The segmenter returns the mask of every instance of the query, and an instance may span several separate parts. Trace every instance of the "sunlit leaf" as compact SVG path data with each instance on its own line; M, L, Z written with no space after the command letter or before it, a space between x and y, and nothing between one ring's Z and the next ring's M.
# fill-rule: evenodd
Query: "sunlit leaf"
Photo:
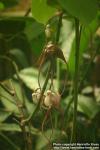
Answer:
M89 97L81 95L79 95L78 100L78 110L85 114L90 118L92 118L90 119L94 118L97 113L100 112L100 105L97 104L95 100Z
M0 122L2 122L6 120L11 114L11 112L1 109L0 110Z
M13 102L15 102L12 96L8 94L5 90L0 87L0 100L5 108L9 111L11 112L18 113L18 109L15 103Z
M1 123L0 126L0 130L3 131L12 131L17 132L15 131L20 132L21 130L20 126L14 123L8 123L10 124L6 123Z
M97 13L97 0L91 0L93 1L89 0L85 1L86 0L76 0L78 1L72 0L58 0L59 4L63 7L63 9L69 13L74 17L76 17L84 24L90 23L95 17Z
M47 6L47 1L45 0L41 0L35 1L37 0L32 0L32 14L35 19L39 22L45 24L46 24L49 19L55 14L56 10L56 9L48 5Z
M0 131L4 131L13 132L22 132L22 131L19 124L13 123L0 123ZM31 127L31 132L33 135L37 135L40 134L39 130L33 127ZM28 129L28 126L26 126L26 131L30 131Z
M39 136L38 139L37 138L36 149L40 150L44 148L47 149L47 147L46 147L49 143L48 143L48 139L50 139L51 136L51 140L50 140L51 142L56 142L57 141L57 139L59 140L64 137L65 135L62 135L60 130L55 130L55 129L53 129L53 134L51 129L49 129ZM46 137L48 137L46 138ZM47 138L49 138L47 139Z
M83 59L82 58L84 52L86 52L88 45L91 35L92 34L94 34L95 33L97 28L98 28L98 21L97 16L90 24L85 27L83 25L83 28L81 34L80 49L80 64L81 64ZM69 70L72 76L73 76L74 71L75 67L74 64L75 66L75 40L74 38L70 51L68 63L69 67Z
M19 74L20 76L20 77L27 87L33 90L39 87L38 82L38 77L37 79L38 75L38 70L34 68L30 67L31 68L28 68L21 70ZM41 79L42 81L43 83L43 78Z

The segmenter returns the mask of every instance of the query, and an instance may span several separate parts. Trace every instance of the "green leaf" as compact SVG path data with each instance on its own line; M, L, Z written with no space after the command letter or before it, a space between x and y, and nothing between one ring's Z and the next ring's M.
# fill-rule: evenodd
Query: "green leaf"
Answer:
M1 123L0 126L0 131L14 131L21 132L21 130L20 126L14 123L9 123L11 124L5 123Z
M6 8L12 7L18 4L19 2L19 0L0 0L4 5Z
M39 23L34 20L30 21L26 21L26 23L25 27L24 32L27 36L29 40L31 40L37 38L39 35L40 37L40 34L44 32L45 28L44 25ZM34 32L33 33L33 31L34 31Z
M36 148L37 150L42 150L44 147L45 149L49 149L46 147L48 145L48 139L50 139L51 142L56 142L57 139L60 139L63 138L65 135L61 135L61 131L60 130L55 130L54 128L53 133L52 133L52 130L50 129L46 131L38 137L38 139L37 139ZM46 137L48 137L46 138ZM49 138L47 139L47 138ZM51 138L50 138L51 137Z
M79 95L78 100L78 111L79 111L85 114L90 118L93 119L98 112L100 112L100 105L95 102L95 100L89 97L83 95Z
M87 1L83 0L79 0L75 1L76 0L58 0L59 3L63 9L69 13L74 17L76 17L84 24L90 23L95 17L97 13L97 0L85 0Z
M38 79L37 78L38 74L38 70L35 69L30 67L31 68L27 68L20 71L19 74L20 77L27 87L33 90L37 88L38 88Z
M35 1L37 0L32 0L32 14L35 19L39 22L45 24L46 24L49 19L55 14L56 10L57 9L52 7L48 5L47 4L47 0L39 0Z
M27 87L33 90L37 89L39 87L38 84L38 70L31 67L24 69L19 72L19 75L20 77ZM44 80L42 76L41 79L42 84Z
M13 112L18 114L18 109L15 103L13 102L15 102L12 96L8 94L5 90L0 87L0 103L1 101L3 105L8 111Z
M36 59L38 55L38 58L40 54L42 49L43 49L43 47L45 43L45 36L44 32L45 28L44 25L39 23L34 20L30 21L27 21L26 24L24 31L24 32L26 35L31 46L32 51L34 55L35 57L36 55Z
M47 0L47 4L51 6L59 9L60 8L59 4L57 0Z
M4 5L1 1L0 3L0 10L3 10L4 9Z
M7 34L11 35L14 34L12 38L14 38L20 36L21 36L21 32L22 32L25 26L25 17L0 17L0 33L7 35Z
M1 87L0 88L0 103L1 101L6 110L8 110L8 111L16 114L14 115L18 115L19 113L19 112L16 102L17 100L21 102L22 102L23 98L22 92L20 87L19 80L18 82L14 80L8 81L10 80L6 80L4 86L9 90L11 90L13 85L13 88L14 88L18 98L16 99L17 98L10 95ZM34 106L31 102L30 104L30 102L27 98L25 94L26 94L24 91L23 95L24 93L24 98L26 106L27 109L30 114L31 114L32 110L33 112ZM26 111L26 118L28 114L27 113ZM12 82L12 86L11 85Z
M6 120L11 114L11 112L1 109L0 110L0 122L2 122Z
M15 132L22 132L22 131L19 124L13 123L0 123L0 131L4 131ZM37 129L31 126L31 133L34 135L40 135L40 131ZM28 126L26 126L26 131L30 132L29 131Z
M90 24L85 27L83 27L81 34L80 49L80 63L82 63L82 57L84 52L86 52L88 45L91 35L91 34L95 33L95 32L98 27L98 23L97 16ZM74 38L70 52L70 54L68 62L70 74L73 76L74 71L75 67L74 65L75 63L75 40Z
M28 62L26 57L23 51L19 49L11 49L9 52L9 53L15 61L16 63L23 67L27 67L28 66Z
M72 44L75 37L74 27L74 23L71 21L63 19L62 22L61 34L60 38L61 48L63 51L64 55L66 59L67 61L69 56L69 55L71 47L72 47Z

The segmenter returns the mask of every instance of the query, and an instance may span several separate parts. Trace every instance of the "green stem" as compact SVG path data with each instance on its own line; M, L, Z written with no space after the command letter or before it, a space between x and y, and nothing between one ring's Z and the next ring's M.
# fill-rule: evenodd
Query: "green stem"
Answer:
M57 89L59 92L60 84L60 62L61 61L57 60Z
M78 86L79 72L79 54L80 40L80 32L79 25L79 21L76 17L75 20L75 34L76 38L75 36L76 41L75 50L75 66L74 79L73 83L74 95L73 94L74 98L74 104L73 119L73 125L71 138L71 142L73 143L77 141L77 111L78 97Z
M58 44L60 36L61 28L62 23L62 19L63 13L61 11L61 14L60 14L57 27L56 39L55 43L56 41L56 44Z
M57 30L55 42L57 45L59 42L60 34L61 32L62 20L63 13L61 12L60 16L58 16L59 18L58 19ZM57 89L59 92L60 86L60 62L58 58L56 63L58 64L56 64L57 70L56 77L57 75ZM58 120L58 116L59 115L55 114L55 128L56 130L58 123L57 125Z
M59 17L57 28L56 39L55 43L58 44L60 36L62 23L62 18L63 14L62 11ZM60 83L60 62L61 61L57 60L57 88L59 91Z

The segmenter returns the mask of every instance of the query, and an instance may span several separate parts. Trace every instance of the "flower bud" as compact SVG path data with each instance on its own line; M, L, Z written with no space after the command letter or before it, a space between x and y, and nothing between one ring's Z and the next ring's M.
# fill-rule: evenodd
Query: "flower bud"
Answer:
M52 100L51 102L52 97L52 93L49 89L46 94L46 96L44 100L44 104L45 106L50 108L52 105Z
M52 36L52 29L51 29L49 24L46 25L45 34L47 39L51 38Z
M55 93L49 90L48 90L46 94L46 96L44 100L44 104L45 106L50 108L50 107L54 106L52 107L59 107L59 105L61 97L58 93Z

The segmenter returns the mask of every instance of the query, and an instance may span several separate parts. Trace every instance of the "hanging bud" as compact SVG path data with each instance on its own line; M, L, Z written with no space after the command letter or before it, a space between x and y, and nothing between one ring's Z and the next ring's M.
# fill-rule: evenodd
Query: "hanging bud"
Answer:
M58 108L60 103L61 97L59 93L52 93L52 103L54 107Z
M45 34L47 39L50 39L52 36L53 31L50 26L50 24L48 24L46 25Z
M45 52L46 52L48 56L55 56L56 58L60 58L62 60L66 63L67 63L63 53L62 51L57 45L53 44L50 42L46 47Z
M32 93L32 99L34 104L37 104L39 99L40 94L38 93Z
M46 96L44 100L44 105L47 107L51 108L52 106L55 107L59 107L61 96L57 93L55 93L50 90L48 90L46 94Z
M47 107L51 108L52 104L51 99L52 94L50 90L48 90L46 94L46 96L44 100L44 105Z
M32 99L34 104L37 104L39 101L41 93L40 94L40 89L32 93ZM43 103L43 101L45 97L45 94L42 99L43 99L41 103Z

